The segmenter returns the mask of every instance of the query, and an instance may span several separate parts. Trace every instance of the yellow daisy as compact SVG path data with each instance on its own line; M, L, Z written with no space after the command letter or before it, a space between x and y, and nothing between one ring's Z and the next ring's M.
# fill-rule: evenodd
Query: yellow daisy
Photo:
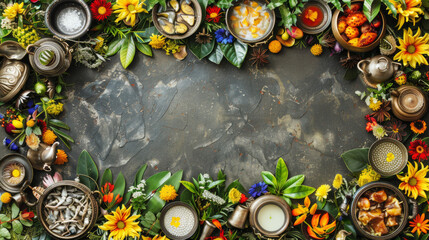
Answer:
M429 44L427 44L429 40L429 34L424 34L426 35L420 37L421 31L419 27L415 35L412 35L412 31L409 27L408 30L404 30L403 39L399 38L400 45L397 47L400 51L394 56L394 60L402 60L405 67L409 65L413 68L416 68L416 64L423 64L428 65L427 59L423 56L424 54L429 55Z
M322 185L317 189L315 194L318 200L319 201L321 202L325 200L326 199L327 199L328 194L331 190L330 186L326 184Z
M230 201L234 204L239 202L241 198L241 192L235 188L232 188L229 192L228 196Z
M165 185L161 188L160 192L160 196L159 194L160 199L164 200L165 201L170 201L175 199L178 195L174 187L175 186L169 185Z
M333 181L333 184L332 184L335 189L339 189L341 186L343 182L343 178L341 174L336 174L336 175Z
M423 14L423 10L421 9L422 1L420 0L404 0L405 4L403 6L402 1L393 0L389 0L389 2L393 4L397 10L397 16L398 24L397 22L398 29L402 29L401 28L405 22L409 22L410 20L413 22L413 26L419 19L419 14ZM388 14L393 14L391 10L389 10Z
M145 5L144 0L140 3L139 4L139 0L117 0L116 4L114 5L112 9L115 10L114 13L120 13L115 21L116 22L120 22L118 21L124 20L130 24L132 26L136 25L135 24L136 18L136 14L142 12L148 13L148 11L142 7Z
M105 231L110 231L108 239L118 240L122 240L128 237L139 237L139 234L142 230L137 222L133 222L141 216L137 215L130 216L131 212L131 206L127 209L123 204L121 208L117 207L116 211L112 212L111 214L107 214L104 216L108 221L101 226L98 227Z
M23 14L25 9L23 8L24 6L24 2L23 2L19 4L18 3L14 3L14 4L9 6L4 10L3 15L5 17L10 18L8 19L13 19L19 14Z

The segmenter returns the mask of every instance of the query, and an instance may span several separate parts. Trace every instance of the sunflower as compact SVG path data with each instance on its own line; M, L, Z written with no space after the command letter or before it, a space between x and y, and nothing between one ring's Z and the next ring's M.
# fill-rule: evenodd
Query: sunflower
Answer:
M68 162L68 157L64 150L58 149L56 155L56 157L55 164L59 165L63 165L64 163Z
M410 141L410 146L408 147L409 153L412 157L413 160L418 160L419 162L422 160L427 160L428 158L429 153L428 151L428 147L426 143L419 139L418 139L411 142Z
M422 215L418 214L417 214L416 218L409 222L411 228L413 226L412 233L414 233L417 231L418 236L420 236L420 234L422 231L425 235L429 229L429 223L428 225L429 219L426 219L425 221L425 214L423 213Z
M105 231L110 231L108 239L118 240L122 240L128 237L139 237L139 234L142 230L137 222L133 222L141 216L137 215L130 216L131 212L131 206L127 209L123 204L121 208L117 207L116 211L112 212L111 214L107 214L104 216L108 221L101 226L98 227Z
M412 31L409 27L407 31L404 28L403 38L398 38L400 45L398 46L399 52L394 56L394 60L402 60L405 67L409 65L413 68L416 68L416 64L422 64L429 65L423 54L429 55L429 44L427 44L429 40L429 34L424 34L426 35L420 37L421 31L419 27L415 35L412 35Z
M426 131L427 127L427 125L425 121L423 120L419 120L412 122L410 125L412 131L417 134L422 134Z
M319 201L321 202L327 199L328 194L331 190L330 186L326 184L322 185L317 189L315 194L318 200Z
M401 1L393 0L389 0L390 3L394 5L397 10L398 18L398 24L397 25L399 30L403 26L404 22L409 22L410 19L413 23L413 26L419 19L419 14L423 14L423 12L421 8L422 2L421 0L407 0ZM388 14L392 14L394 13L390 10L389 10ZM402 3L404 2L405 4Z
M114 13L120 13L115 21L116 22L120 22L118 21L124 20L130 24L132 26L136 25L135 24L136 18L136 14L142 12L148 13L148 11L141 6L145 5L144 0L140 3L139 4L139 0L117 0L116 4L113 7Z
M21 4L15 3L14 4L9 6L5 9L3 13L3 17L7 17L9 19L13 19L19 14L23 14L25 9L23 8L24 6L24 2L19 3Z
M98 21L102 21L106 19L111 15L112 11L111 3L106 1L107 0L96 0L92 2L90 6L92 14L92 17Z
M175 186L169 185L165 185L161 188L160 192L160 196L159 194L160 199L164 200L165 201L170 201L175 199L178 195L174 187Z
M405 176L397 175L397 178L403 182L399 184L399 189L404 190L407 195L415 199L419 196L424 197L422 198L427 198L425 191L429 191L429 178L425 178L429 170L429 166L424 167L423 163L420 163L422 168L419 171L418 167L418 163L416 161L414 166L408 161L408 172Z

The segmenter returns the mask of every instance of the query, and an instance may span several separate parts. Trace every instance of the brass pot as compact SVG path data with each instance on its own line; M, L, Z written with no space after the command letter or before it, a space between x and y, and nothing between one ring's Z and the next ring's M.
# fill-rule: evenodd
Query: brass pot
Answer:
M52 38L43 38L33 44L28 45L26 50L29 54L29 58L32 68L38 73L47 77L53 77L58 76L65 72L69 67L71 63L72 59L72 50L66 42L62 41Z
M38 200L36 208L37 215L43 227L47 232L50 235L56 239L64 240L79 239L85 236L93 227L96 222L99 215L99 203L95 197L96 192L92 192L89 188L82 184L78 182L70 180L63 180L52 185L45 189L43 193ZM66 186L75 188L79 190L84 193L89 200L90 204L92 208L92 212L90 216L89 223L81 232L70 236L62 236L52 231L49 227L46 217L44 203L50 193L59 187L66 187ZM35 204L33 204L26 202L30 206Z
M332 24L331 22L332 30L333 34L335 38L343 48L353 52L368 52L372 50L378 46L386 31L386 26L384 15L380 12L379 14L381 22L381 26L378 33L379 34L377 39L372 43L366 46L362 47L358 47L352 46L345 41L341 36L341 35L338 30L338 20L339 16L342 12L337 9L334 13L332 17ZM351 2L354 3L361 3L363 9L363 5L364 1L362 0L355 0ZM343 7L347 6L344 3Z
M258 198L252 202L249 208L249 222L255 233L259 236L270 238L277 238L281 237L288 227L290 223L292 217L291 210L289 206L286 201L281 198L277 196L271 195L265 195ZM271 231L263 228L260 223L258 218L260 213L261 213L261 209L269 205L275 205L279 210L283 211L284 217L284 221L280 228Z
M415 86L403 85L396 89L391 91L392 103L392 111L395 116L400 119L404 121L415 121L423 117L427 111L428 107L426 94L421 90Z

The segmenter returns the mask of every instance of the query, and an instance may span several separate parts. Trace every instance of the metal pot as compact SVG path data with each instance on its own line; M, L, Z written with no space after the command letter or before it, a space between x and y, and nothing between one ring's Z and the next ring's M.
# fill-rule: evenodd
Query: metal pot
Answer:
M428 107L426 94L421 90L415 86L403 85L396 89L391 91L392 103L392 111L395 116L400 119L404 121L415 121L423 117L427 111Z
M292 217L291 210L289 206L286 201L281 198L277 196L271 195L265 195L258 198L252 202L249 208L249 222L255 233L257 235L261 237L272 238L277 238L281 237L288 227L290 223ZM280 228L273 231L270 231L263 228L260 223L258 217L261 209L268 205L275 205L283 211L284 215L284 222Z
M384 82L392 78L402 65L399 63L393 61L389 58L383 55L378 55L371 58L364 59L358 62L357 67L359 71L363 73L365 82L368 86L376 88L376 85Z
M79 239L85 236L92 228L96 222L99 215L99 203L94 195L100 193L96 191L94 192L84 185L78 182L70 180L63 180L52 185L45 189L36 203L31 203L26 200L25 199L25 203L29 206L36 206L37 215L43 227L47 232L50 235L56 239L64 240ZM89 201L89 204L92 208L92 212L89 217L89 224L79 233L69 236L63 236L57 233L53 232L49 227L49 225L46 219L45 209L44 203L47 199L51 192L55 190L60 187L73 187L83 192L86 197Z
M29 73L29 66L21 61L15 60L4 59L2 64L0 66L0 102L7 102L14 98L23 87L28 79Z
M58 76L65 72L69 67L71 63L72 59L72 50L66 42L62 41L52 38L43 38L35 43L28 45L26 50L29 54L29 58L31 66L36 72L47 77L53 77Z
M408 219L414 219L417 214L418 210L418 205L416 201L409 199L395 186L387 182L378 181L369 183L358 189L354 195L350 207L351 218L356 230L362 235L367 238L375 240L385 240L392 239L401 233L408 223ZM403 209L403 213L401 221L396 229L392 232L386 235L380 236L376 236L372 235L366 231L359 225L357 216L358 212L358 208L357 205L360 198L368 191L375 188L383 188L388 190L394 193L400 202L402 202ZM347 201L350 200L346 198L340 208L342 214L348 216L347 210L348 206ZM411 215L409 215L410 211L408 204L412 204Z

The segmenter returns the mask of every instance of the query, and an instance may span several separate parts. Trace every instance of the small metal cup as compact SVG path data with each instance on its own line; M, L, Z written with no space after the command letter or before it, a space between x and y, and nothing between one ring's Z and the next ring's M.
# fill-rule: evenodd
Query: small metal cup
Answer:
M249 213L249 209L245 206L241 205L237 205L234 211L231 215L228 220L228 224L234 228L243 229L245 228L245 224Z

